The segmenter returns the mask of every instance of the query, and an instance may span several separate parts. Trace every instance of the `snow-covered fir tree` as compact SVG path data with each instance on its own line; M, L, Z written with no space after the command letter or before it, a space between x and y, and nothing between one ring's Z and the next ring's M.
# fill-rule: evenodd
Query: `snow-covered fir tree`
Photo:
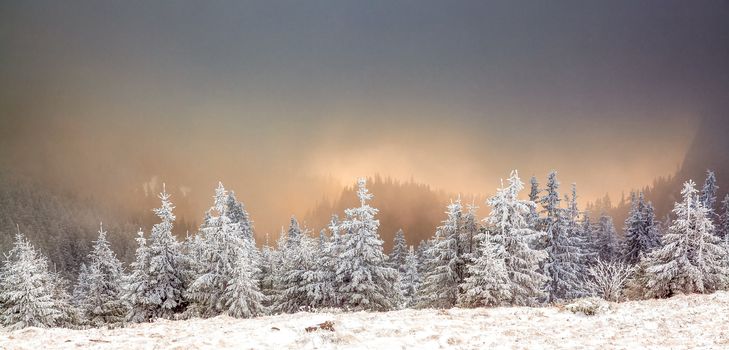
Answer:
M230 298L258 295L260 286L256 276L260 273L257 265L253 263L239 223L232 222L228 215L228 193L220 182L214 197L214 204L209 213L208 221L201 229L202 238L197 242L200 244L199 269L194 280L187 290L187 297L192 301L192 305L188 308L189 315L212 316L224 313L241 316L255 314L264 307L255 298L243 301L237 301ZM235 282L237 290L232 294L228 287ZM249 307L248 312L239 308L244 306ZM243 281L246 277L252 279L250 283ZM250 275L240 271L251 271ZM241 263L248 266L241 269ZM248 287L252 290L242 290Z
M628 217L625 222L624 231L625 237L623 243L623 259L630 264L636 264L639 260L641 254L647 254L660 245L660 239L656 224L652 206L650 203L646 203L642 192L637 195L634 193L631 194L631 209Z
M88 268L86 264L82 263L80 266L75 285L72 291L72 302L76 307L80 307L81 303L86 299L88 293L90 282L90 276Z
M266 234L266 241L261 250L260 268L261 272L260 289L264 296L264 306L269 307L273 301L274 289L274 271L276 267L274 265L277 258L277 252L269 245L268 234Z
M504 248L499 244L493 244L490 238L488 237L479 241L479 248L480 252L473 264L468 266L469 275L461 286L463 292L459 297L459 304L463 306L475 307L492 306L499 306L511 300L511 291L509 277L504 260Z
M460 198L448 205L446 213L447 217L436 231L429 255L431 259L426 263L427 270L424 276L421 291L421 301L430 307L441 308L450 308L457 304L460 285L463 281L465 265L460 248L459 239L461 235L460 230L462 226L462 207Z
M100 224L99 234L88 257L88 289L84 299L80 301L80 307L85 317L91 325L98 326L106 325L115 326L123 324L126 319L128 308L122 297L124 292L123 288L125 279L122 264L113 252L107 239L107 233Z
M542 288L549 279L538 271L540 263L548 257L544 251L532 249L534 241L539 239L545 234L529 226L528 218L535 203L528 200L520 200L518 196L524 186L518 176L518 171L513 171L508 181L508 185L499 189L496 194L488 200L487 204L491 207L491 211L485 221L492 233L491 242L495 245L503 246L503 257L509 281L509 292L510 296L507 302L513 305L534 305L546 296Z
M683 199L681 203L676 203L673 212L675 219L664 237L664 246L648 255L648 262L646 271L648 296L659 297L667 297L677 293L705 293L712 292L722 287L724 280L729 273L723 261L727 253L720 243L720 239L713 234L714 226L709 216L711 211L706 208L700 198L693 181L689 180L681 192Z
M717 231L717 235L721 238L729 241L729 193L724 198L722 202L722 206L721 213L719 217L719 226L716 231Z
M620 255L620 243L618 239L617 233L613 223L613 219L605 213L602 213L599 219L596 231L595 238L598 254L598 259L604 262L609 262L618 259Z
M466 210L463 215L463 218L460 230L460 236L459 240L461 256L464 262L464 266L471 264L478 255L478 246L477 237L479 236L480 226L476 213L479 207L474 204L470 204L466 206ZM464 269L464 278L467 277L468 273L466 269Z
M535 203L540 203L540 195L541 191L539 187L539 182L536 176L532 176L530 180L530 185L529 200ZM539 214L536 206L535 205L530 214L529 222L530 226L534 227L538 227L539 223Z
M407 246L403 230L399 229L394 236L393 245L392 251L389 257L389 263L392 268L397 269L400 273L404 272L405 266L405 260L408 253Z
M259 271L257 265L253 263L248 256L241 254L237 258L233 263L232 277L228 282L224 292L225 308L225 313L230 316L238 318L248 318L257 316L266 313L264 302L265 297L260 290L259 282L255 277Z
M149 322L152 318L152 311L153 307L148 298L150 292L149 283L149 252L143 232L140 229L136 239L138 246L135 253L135 261L131 263L131 272L127 277L123 298L129 306L129 312L126 319L131 322ZM79 280L78 288L84 288L81 281ZM85 265L83 265L81 275L85 273Z
M304 273L305 287L309 307L316 309L318 308L335 306L336 302L334 281L335 279L336 258L334 255L334 243L326 238L325 230L321 230L318 243L311 255L312 257L311 268Z
M39 253L23 235L19 233L15 236L13 248L6 254L3 265L0 269L0 324L11 329L18 329L26 327L44 327L69 326L63 322L64 315L71 307L66 300L59 299L57 291L59 281L57 280L58 276L49 272L47 259Z
M711 213L713 214L715 209L715 205L717 198L718 187L716 177L714 172L710 170L707 170L707 174L699 199L704 207Z
M163 190L160 194L161 206L153 211L162 220L153 226L150 237L150 241L147 251L149 262L146 287L147 293L144 297L150 306L150 317L155 318L166 318L171 319L175 313L182 311L185 305L183 294L185 290L185 268L180 244L172 233L173 223L175 219L173 212L174 207L170 201L170 197L163 184Z
M399 277L397 271L386 265L386 257L383 251L383 243L378 233L379 222L375 217L378 211L367 203L374 197L366 188L366 182L364 178L358 180L358 189L357 193L361 206L345 210L346 218L339 224L339 230L344 233L342 237L342 244L336 273L337 279L337 294L343 307L356 310L387 310L393 308L393 301L401 299L398 295L400 291L395 289L395 283Z
M280 276L276 281L278 289L273 309L277 312L293 313L309 307L311 303L309 297L307 289L308 282L306 277L307 273L314 270L315 263L313 253L313 243L307 232L303 231L295 217L292 217L280 251L281 257Z
M401 287L404 307L408 308L416 305L418 301L417 299L418 293L421 283L421 279L418 270L418 259L413 246L410 246L405 261L405 266L404 271L401 275Z
M542 226L547 236L546 251L548 258L544 264L544 271L549 281L546 286L547 298L548 302L573 298L581 296L581 288L582 282L580 278L582 271L582 260L584 256L581 251L580 240L578 233L579 228L575 220L577 213L576 204L571 204L566 208L560 208L559 185L555 170L549 174L545 190L545 194L541 201L545 215L542 219Z

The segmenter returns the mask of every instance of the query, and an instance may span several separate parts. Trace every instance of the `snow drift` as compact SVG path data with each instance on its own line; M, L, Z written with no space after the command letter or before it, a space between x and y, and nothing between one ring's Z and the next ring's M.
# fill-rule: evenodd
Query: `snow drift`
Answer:
M153 323L132 325L126 328L77 330L29 328L15 331L0 329L0 349L70 349L83 348L106 349L377 349L431 349L448 348L465 349L488 348L609 348L624 349L647 348L673 348L712 349L729 347L729 292L718 292L710 295L681 295L669 299L638 301L614 304L592 316L571 312L563 307L530 308L524 307L434 310L405 310L388 312L326 313L301 313L261 317L253 319L238 319L222 316L213 318L178 321L159 320ZM308 332L304 329L326 321L333 321L333 331L319 328Z

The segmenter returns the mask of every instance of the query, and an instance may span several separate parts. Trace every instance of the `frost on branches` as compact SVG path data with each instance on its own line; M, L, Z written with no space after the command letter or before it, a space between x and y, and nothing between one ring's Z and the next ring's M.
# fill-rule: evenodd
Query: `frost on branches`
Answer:
M528 223L529 216L535 204L531 201L518 199L518 194L524 187L516 171L513 171L505 188L498 189L497 194L488 200L488 205L492 208L486 222L493 234L492 239L493 244L502 246L505 267L509 280L509 296L508 303L514 305L536 305L545 295L541 288L548 281L547 277L538 272L540 263L547 258L546 253L532 248L533 242L545 234L530 227Z
M660 297L667 297L677 293L703 293L715 291L722 286L723 280L729 272L723 263L726 253L725 249L720 245L720 240L713 232L714 226L709 216L709 210L700 199L693 181L689 180L681 192L683 199L681 203L676 203L673 212L676 218L664 237L664 246L648 256L647 279L647 287L649 296Z
M374 218L378 211L367 203L373 198L366 187L366 179L359 179L357 195L361 206L345 210L346 218L339 224L339 231L344 233L342 237L342 245L339 262L337 269L337 293L343 307L355 310L386 310L392 308L395 297L400 292L394 288L397 280L397 270L386 265L386 257L383 251L383 243L378 234L379 221Z
M509 282L509 278L503 258L504 254L502 245L492 245L490 237L480 240L478 257L473 264L468 266L469 277L467 277L461 287L464 293L459 296L459 304L465 306L473 307L498 306L511 299Z
M427 271L424 277L421 294L422 301L430 307L447 308L453 307L457 303L460 285L463 281L465 265L459 248L460 232L462 220L462 206L459 199L449 205L446 212L447 217L442 226L437 229L433 243L428 252L429 260L426 264Z
M127 305L122 298L124 277L122 264L111 249L104 230L100 225L99 235L88 257L89 261L87 279L84 283L88 283L87 290L84 294L84 298L79 303L82 312L91 325L97 326L108 325L121 325L125 322L128 310Z
M47 259L39 254L23 235L19 233L15 237L14 247L6 254L0 274L0 323L11 329L18 329L26 327L48 327L69 326L69 317L73 311L68 301L68 295L58 286L61 281L58 276L49 272Z
M258 273L259 268L251 262L251 253L247 248L239 223L234 223L228 216L228 193L220 182L214 198L214 206L210 209L205 226L201 229L203 238L198 241L201 261L195 278L187 291L187 295L194 305L187 310L191 315L210 316L226 313L233 315L256 315L261 313L263 306L255 297L249 300L233 300L259 294L260 288L257 279L248 283L242 280L248 278L254 278ZM231 288L237 289L231 292ZM253 272L248 275L247 271Z

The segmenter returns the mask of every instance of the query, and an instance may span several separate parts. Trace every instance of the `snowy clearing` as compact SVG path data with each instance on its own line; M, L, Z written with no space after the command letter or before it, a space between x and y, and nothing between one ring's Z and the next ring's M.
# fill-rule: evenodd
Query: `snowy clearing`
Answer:
M129 349L381 349L502 348L606 348L625 349L648 348L729 348L729 292L718 292L710 295L679 296L665 300L652 300L612 304L607 312L593 316L574 314L562 308L518 308L423 310L407 310L379 313L360 312L354 313L302 313L262 317L254 319L236 319L222 316L209 319L197 319L185 321L160 321L150 324L138 324L122 329L100 329L78 330L28 328L11 332L0 330L0 349L51 349L62 348ZM334 332L322 330L307 333L304 329L329 320L334 322Z

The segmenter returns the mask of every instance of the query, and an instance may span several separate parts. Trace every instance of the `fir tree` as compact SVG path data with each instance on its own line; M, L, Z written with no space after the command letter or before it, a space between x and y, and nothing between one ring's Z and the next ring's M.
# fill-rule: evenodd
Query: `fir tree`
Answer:
M387 310L393 307L393 300L399 300L398 291L394 285L397 279L397 271L387 266L382 246L383 243L377 231L380 222L374 218L378 211L367 203L373 198L366 187L366 180L361 178L358 182L358 189L357 193L361 206L345 210L346 218L339 226L339 230L347 233L342 236L342 245L336 273L337 279L337 293L344 307L357 310Z
M282 273L278 282L278 289L277 298L274 304L274 310L278 312L291 313L299 311L310 306L310 302L307 290L307 283L306 274L314 269L314 263L312 253L312 244L311 240L308 236L301 228L297 220L292 216L290 223L281 252L282 263L280 267Z
M699 197L693 181L689 181L685 183L682 191L683 201L674 205L673 213L676 217L664 238L664 246L654 252L648 257L647 278L647 287L649 296L662 297L667 297L677 293L708 293L716 290L722 286L723 280L729 273L722 260L727 253L720 243L720 239L713 234L714 226L709 216L710 211L704 205Z
M402 229L399 229L394 236L393 247L392 251L389 258L389 262L391 267L401 272L404 272L405 266L405 260L408 253L404 233Z
M147 293L144 297L151 307L150 314L152 318L166 318L171 319L175 313L180 311L184 308L183 294L185 290L185 280L183 259L180 244L172 234L173 223L175 219L173 212L174 207L170 201L170 197L163 184L163 191L159 196L162 205L154 211L161 221L153 226L150 237L150 242L147 252L149 261L147 286Z
M149 283L149 253L145 238L141 228L136 239L138 245L135 255L135 260L131 265L132 270L130 275L127 277L127 281L123 298L130 307L127 320L131 322L147 322L152 320L152 311L153 307L147 298L150 293ZM81 281L80 276L78 285L80 289L84 288ZM85 265L83 265L81 275L85 273Z
M623 251L623 259L629 264L636 264L639 260L640 254L647 254L660 245L660 239L658 234L652 207L649 203L646 203L642 192L636 197L635 193L631 193L631 209L628 217L625 222L624 232L625 236Z
M400 275L402 276L401 280L402 294L405 308L412 307L417 304L417 297L421 282L420 275L418 271L418 264L417 257L412 246L410 246L405 261L405 267L404 272Z
M547 258L546 252L532 248L534 241L539 239L545 234L530 227L527 220L535 203L531 201L518 199L519 192L524 188L517 171L513 171L505 188L500 188L495 196L489 199L487 203L492 209L485 221L491 228L493 234L492 239L493 244L502 246L504 262L509 280L509 291L510 297L507 302L513 305L534 305L545 295L542 289L548 278L539 272L539 264Z
M573 188L573 198L575 198L566 209L560 207L559 184L554 170L549 175L542 203L545 215L542 221L542 226L546 233L547 237L546 251L548 258L544 264L544 271L550 282L546 285L547 298L549 302L577 297L581 295L580 287L581 283L580 278L582 268L581 261L584 257L581 251L578 228L575 218L577 214L576 195Z
M260 291L258 280L254 277L257 270L255 265L244 255L239 255L237 259L234 263L233 270L232 279L228 281L224 294L225 305L226 307L225 313L230 316L238 318L248 318L257 316L265 313L265 308L263 302L265 297Z
M724 198L722 202L722 211L719 220L719 226L716 231L718 236L723 239L729 240L729 193Z
M620 251L619 250L619 243L616 231L611 217L604 213L600 217L597 230L596 231L596 242L598 254L598 259L605 262L613 261L619 258Z
M709 212L713 214L715 209L714 207L717 199L718 188L715 174L712 170L707 170L707 175L699 199L702 204Z
M111 249L102 225L100 225L99 234L88 257L89 262L88 269L88 290L80 305L83 313L92 325L97 326L107 325L114 326L121 325L125 321L128 310L126 303L122 300L124 279L122 263L117 259L115 254Z
M57 298L56 289L58 283L55 276L48 271L48 262L30 243L22 234L17 233L13 247L5 257L4 263L0 271L0 323L11 329L20 329L26 327L51 327L60 326L64 315L63 310L71 307L67 305L61 305L64 301Z
M209 213L208 221L201 230L203 236L200 240L200 262L196 277L188 289L186 294L193 303L188 312L190 315L213 316L225 313L236 315L257 314L258 310L264 309L259 299L252 297L260 293L257 277L260 273L257 265L253 263L239 223L232 222L228 215L228 193L220 182L214 198L214 204ZM251 296L251 298L244 301L230 299ZM244 306L249 307L248 311L240 309ZM246 278L252 278L250 282L242 281ZM227 288L235 282L236 287ZM241 271L251 271L250 275ZM244 263L248 267L239 267ZM240 288L252 288L244 291Z
M496 244L492 244L490 238L486 238L480 241L478 257L473 264L468 266L469 276L465 280L461 287L464 292L459 297L459 304L465 306L473 307L494 306L498 306L511 299L509 278L503 258L504 254L503 246Z
M443 308L451 308L457 303L460 285L463 281L464 273L464 264L459 247L460 229L462 225L462 206L459 199L449 205L446 212L447 217L436 231L434 241L429 254L432 258L426 265L428 269L424 277L422 288L421 300L430 307Z

